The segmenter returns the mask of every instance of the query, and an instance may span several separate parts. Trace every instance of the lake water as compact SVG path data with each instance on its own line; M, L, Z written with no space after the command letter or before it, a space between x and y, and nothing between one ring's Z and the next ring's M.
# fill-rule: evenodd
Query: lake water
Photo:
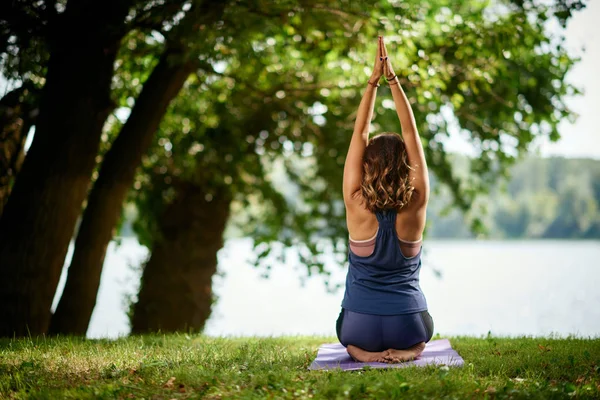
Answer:
M427 240L424 247L421 286L427 298L430 312L434 319L436 331L443 335L485 335L490 332L495 335L511 336L520 335L569 335L600 337L600 241L463 241ZM248 239L228 240L218 257L221 275L214 278L214 289L219 298L204 332L209 335L335 335L335 323L344 291L326 293L323 277L311 277L302 285L299 278L307 272L279 264L273 264L269 280L261 278L262 271L254 268L246 262L252 246ZM119 247L112 242L108 250L97 303L88 332L88 338L125 336L129 331L125 310L126 296L134 294L139 284L139 274L135 268L147 255L147 250L128 237ZM328 267L333 270L331 281L337 283L344 282L346 269L330 260ZM64 270L55 302L64 284ZM434 270L442 272L439 277Z

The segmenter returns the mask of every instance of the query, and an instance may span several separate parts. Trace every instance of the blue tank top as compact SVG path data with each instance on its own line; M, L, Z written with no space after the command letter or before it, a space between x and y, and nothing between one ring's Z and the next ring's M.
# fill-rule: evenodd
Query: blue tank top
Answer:
M396 210L389 210L375 212L379 225L375 243L375 248L372 254L366 257L360 257L349 251L349 267L347 275L345 292L342 307L350 311L361 313L379 315L398 315L419 312L427 310L427 303L419 285L419 274L421 266L421 249L415 257L407 258L402 254L396 231L395 224L397 214Z

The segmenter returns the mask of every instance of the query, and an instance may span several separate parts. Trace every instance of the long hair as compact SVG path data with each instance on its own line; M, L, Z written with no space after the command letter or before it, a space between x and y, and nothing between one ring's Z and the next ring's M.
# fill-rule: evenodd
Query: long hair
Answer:
M409 172L411 168L408 163L408 159L405 144L399 134L386 132L373 137L367 145L363 158L363 177L361 185L361 192L367 209L372 212L379 210L394 209L399 210L407 205L411 200L414 190L409 179Z

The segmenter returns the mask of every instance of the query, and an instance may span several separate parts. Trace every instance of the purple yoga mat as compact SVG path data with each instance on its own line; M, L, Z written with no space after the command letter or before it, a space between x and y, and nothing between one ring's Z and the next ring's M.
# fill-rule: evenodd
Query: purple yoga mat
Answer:
M452 349L451 345L448 339L429 341L420 357L415 360L396 364L381 363L377 362L369 363L363 363L354 361L348 354L345 348L340 344L325 344L320 347L318 351L317 357L309 367L310 370L327 370L340 368L343 370L359 370L366 366L373 368L399 368L411 366L441 365L454 366L462 366L465 362L456 351Z

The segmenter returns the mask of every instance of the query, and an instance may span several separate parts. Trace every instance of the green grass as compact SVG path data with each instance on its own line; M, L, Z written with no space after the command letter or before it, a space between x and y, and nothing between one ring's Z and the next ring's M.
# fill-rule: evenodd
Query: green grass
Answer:
M203 336L173 335L151 335L126 338L113 341L70 338L0 340L0 398L78 399L95 398L143 398L147 399L228 398L410 398L453 398L535 398L542 399L565 398L600 398L600 340L536 338L481 338L461 337L451 338L452 346L465 358L464 368L435 367L356 371L352 372L306 370L320 344L335 339L315 337L253 338L211 338Z

